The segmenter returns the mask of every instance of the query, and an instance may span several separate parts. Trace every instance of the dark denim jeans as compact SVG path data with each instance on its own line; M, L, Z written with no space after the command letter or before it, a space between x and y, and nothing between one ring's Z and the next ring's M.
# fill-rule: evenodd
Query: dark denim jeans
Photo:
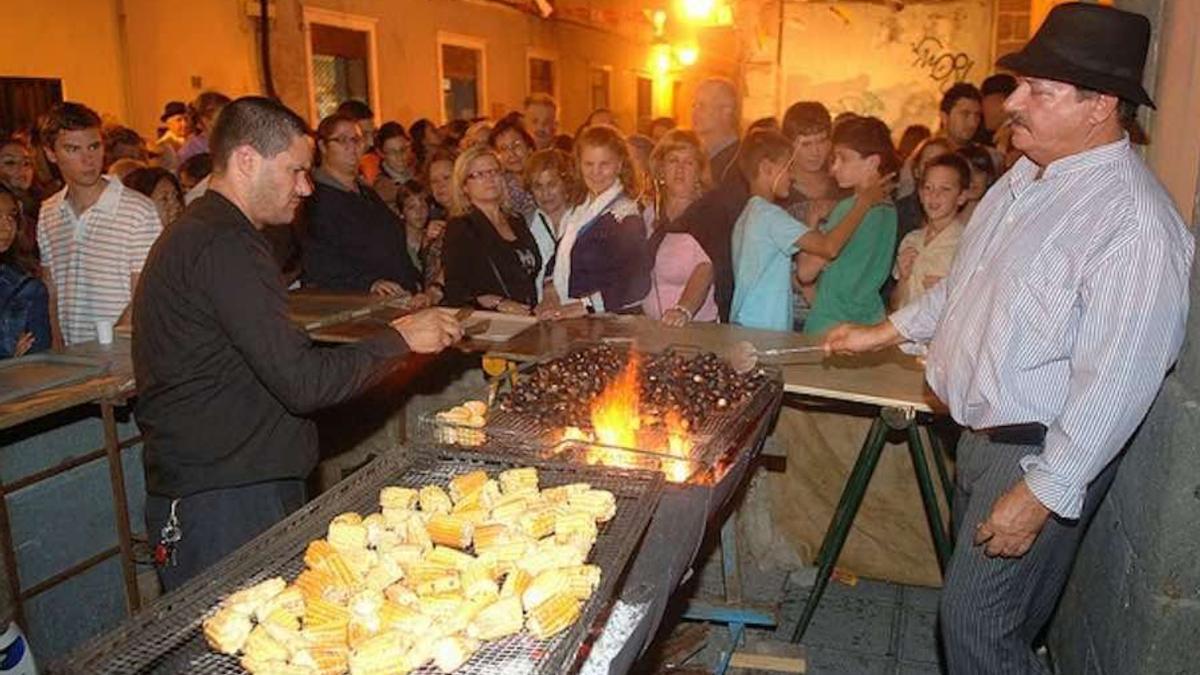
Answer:
M30 351L34 352L50 349L51 337L47 289L40 280L11 264L0 263L0 358L11 357L21 333L29 332L34 335L34 344Z

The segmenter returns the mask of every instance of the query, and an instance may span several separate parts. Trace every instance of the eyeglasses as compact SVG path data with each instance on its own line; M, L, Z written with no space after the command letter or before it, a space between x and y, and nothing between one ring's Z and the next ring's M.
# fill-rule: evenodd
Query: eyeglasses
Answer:
M360 135L355 135L353 136L343 136L329 137L326 141L335 142L342 145L360 146L364 144L365 140L364 136Z
M471 172L466 175L467 179L475 180L482 179L488 179L495 178L501 175L502 171L499 169L490 169Z

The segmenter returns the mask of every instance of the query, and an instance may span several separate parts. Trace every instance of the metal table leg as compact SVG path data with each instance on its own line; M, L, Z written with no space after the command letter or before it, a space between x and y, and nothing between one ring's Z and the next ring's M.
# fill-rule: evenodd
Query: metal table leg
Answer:
M934 463L939 475L943 490L948 499L953 495L954 484L950 477L947 469L946 460L948 456L945 445L931 423L924 427L929 438L929 444L930 450L934 458Z
M793 643L800 641L812 618L831 577L834 565L839 556L861 503L872 475L878 463L886 438L887 427L882 414L875 418L843 491L817 557L818 571L798 624L794 630L791 639Z
M113 402L102 401L101 406L105 440L105 447L108 459L121 565L129 614L134 614L140 607L140 598L132 549L132 532L129 516L120 444L117 430Z
M920 435L920 428L915 424L910 424L907 430L908 446L915 471L930 530L934 543L940 570L944 574L951 551L951 546L942 522L938 503Z

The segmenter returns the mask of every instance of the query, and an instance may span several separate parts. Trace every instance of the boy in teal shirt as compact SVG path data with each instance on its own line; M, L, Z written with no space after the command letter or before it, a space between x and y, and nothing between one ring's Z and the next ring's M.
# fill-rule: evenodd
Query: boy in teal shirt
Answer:
M886 314L880 291L891 271L897 228L897 215L894 206L890 202L873 204L862 218L863 224L857 228L841 253L821 270L812 309L804 323L805 334L821 334L838 323L849 322L870 325L880 322ZM894 173L900 167L887 126L880 119L867 117L848 121L837 127L834 134L834 159L831 170L839 186L858 190L877 184L882 176ZM852 198L841 201L829 216L829 223L836 228L841 222L854 216L857 200ZM811 281L813 266L802 261L799 267L801 281Z
M786 331L792 330L792 255L802 250L829 259L835 258L863 221L872 204L882 198L883 190L879 179L872 185L864 182L862 191L851 199L840 222L827 233L815 229L811 230L773 203L775 199L786 197L790 184L789 166L793 151L791 145L782 134L768 130L755 130L743 141L739 156L739 167L749 184L752 195L734 227L731 244L735 285L730 314L731 322L747 327Z

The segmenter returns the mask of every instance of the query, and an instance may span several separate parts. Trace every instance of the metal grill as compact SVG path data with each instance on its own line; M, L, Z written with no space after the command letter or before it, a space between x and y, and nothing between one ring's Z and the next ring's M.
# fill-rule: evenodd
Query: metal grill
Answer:
M458 672L482 675L502 673L562 673L569 667L594 620L614 591L615 585L649 521L662 489L662 478L649 472L594 470L538 460L527 456L477 455L442 450L407 461L392 457L381 458L368 465L176 592L170 594L109 633L94 639L65 661L52 667L50 672L127 675L190 673L239 675L245 672L234 658L211 651L203 637L200 626L222 598L239 589L277 575L292 580L303 570L303 552L310 541L323 537L330 519L349 510L364 513L378 510L378 490L389 485L418 487L429 484L447 485L452 477L482 468L491 475L516 466L537 466L544 487L584 481L615 494L618 511L612 520L603 524L588 561L602 568L602 583L583 608L582 618L568 630L545 642L525 632L486 645ZM418 673L438 673L431 665Z
M773 412L778 406L782 391L782 374L778 369L764 368L767 377L753 394L735 406L710 413L690 433L692 444L689 454L684 457L645 448L627 448L608 446L593 442L565 441L560 438L562 430L548 428L532 417L496 409L490 412L487 425L480 429L437 420L436 411L421 417L418 434L423 444L477 448L486 453L498 451L516 455L563 461L576 465L589 465L589 448L601 448L605 455L615 460L606 464L670 474L677 482L710 483L722 477L721 469L735 459L730 456L743 450L741 437L762 417ZM541 364L530 364L521 369L525 373ZM665 440L657 447L666 447Z

